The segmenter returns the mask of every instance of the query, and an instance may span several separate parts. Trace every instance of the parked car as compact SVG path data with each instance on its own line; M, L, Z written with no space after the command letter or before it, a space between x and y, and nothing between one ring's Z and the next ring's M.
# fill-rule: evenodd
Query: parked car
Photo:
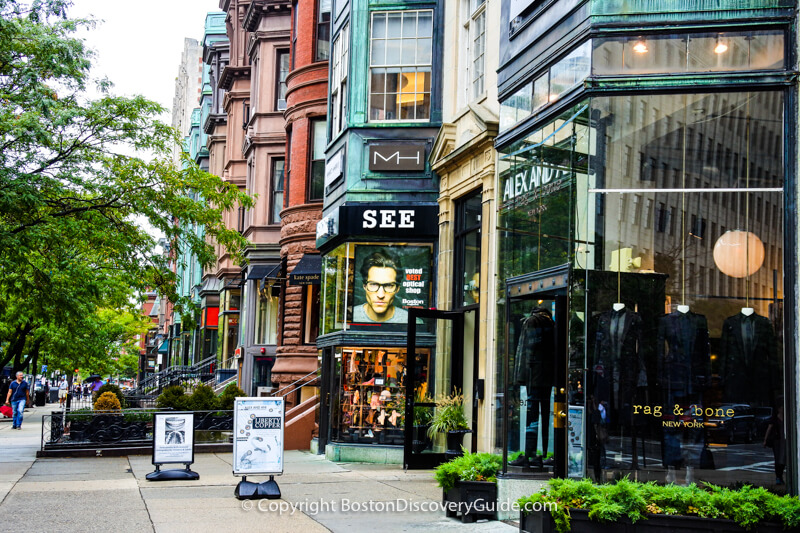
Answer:
M753 407L754 415L756 435L756 439L763 439L766 433L766 431L773 413L772 407Z
M756 426L754 410L749 404L723 404L714 408L715 414L707 418L704 424L709 438L712 442L732 444L736 442L744 442L751 443L756 437Z

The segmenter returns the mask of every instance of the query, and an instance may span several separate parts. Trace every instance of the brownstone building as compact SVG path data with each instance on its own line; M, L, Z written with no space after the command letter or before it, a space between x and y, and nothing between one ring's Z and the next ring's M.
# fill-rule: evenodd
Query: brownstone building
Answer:
M273 372L273 380L283 385L299 380L309 382L318 367L318 352L315 344L318 333L319 285L320 261L315 245L316 225L321 216L325 169L324 151L327 139L326 120L328 61L330 45L330 3L323 0L297 0L292 5L290 70L285 81L286 100L287 168L283 210L281 214L281 259L287 274L280 315L278 356ZM311 409L316 405L316 388L306 387L288 400L301 402Z

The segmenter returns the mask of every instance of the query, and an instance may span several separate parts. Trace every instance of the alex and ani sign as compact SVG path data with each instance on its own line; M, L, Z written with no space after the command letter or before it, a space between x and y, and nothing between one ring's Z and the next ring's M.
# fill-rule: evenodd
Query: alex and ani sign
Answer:
M425 143L394 143L388 144L381 143L369 145L369 158L368 167L370 171L425 171L425 157L426 147Z
M534 198L538 196L545 197L567 186L572 173L569 169L552 166L528 165L520 165L501 177L502 185L502 195L501 208L505 207L513 201L525 203L524 200L528 198Z

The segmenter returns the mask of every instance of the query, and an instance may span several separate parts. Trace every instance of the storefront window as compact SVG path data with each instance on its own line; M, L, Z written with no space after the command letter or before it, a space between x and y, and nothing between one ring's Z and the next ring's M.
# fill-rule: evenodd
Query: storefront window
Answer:
M405 332L407 327L407 309L411 307L430 307L432 295L432 246L428 244L403 244L346 243L324 257L323 304L323 334L342 329L348 329L375 332ZM427 329L427 325L420 323L422 328Z
M499 226L500 294L504 294L510 279L561 265L569 265L567 330L569 475L606 481L634 471L639 479L684 483L702 480L717 484L743 483L770 485L783 475L769 446L785 447L781 431L767 433L768 426L783 426L783 315L784 99L781 91L708 94L636 95L592 98L507 149L501 160ZM531 395L537 384L521 379L541 351L525 344L528 323L538 314L555 314L547 299L508 301L500 300L501 317L509 305L509 322L498 327L501 350L506 350L507 382L498 389L507 395L508 434L503 436L510 460L516 455L546 455L549 395L544 390ZM546 320L536 320L539 333L530 338L546 345Z
M333 409L332 437L333 441L402 445L404 441L405 407L405 393L407 354L404 348L343 348L336 355L340 371L338 377L338 400ZM417 382L426 382L429 367L430 350L418 349L416 364Z
M239 312L241 295L238 289L229 289L223 291L221 298L223 302L222 312L220 314L220 322L222 326L222 331L221 335L223 368L233 368L234 362L234 355L239 339Z

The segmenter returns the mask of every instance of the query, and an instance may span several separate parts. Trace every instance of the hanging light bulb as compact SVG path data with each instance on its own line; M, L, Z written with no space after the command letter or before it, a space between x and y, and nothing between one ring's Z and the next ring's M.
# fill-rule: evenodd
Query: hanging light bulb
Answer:
M721 54L725 53L728 49L728 48L727 44L718 37L717 39L717 43L713 51L717 54Z
M634 44L633 49L636 52L640 54L646 53L648 52L648 48L646 42L642 39L640 39Z
M763 264L765 253L765 249L761 240L754 233L737 230L729 230L718 239L714 247L713 258L718 268L726 275L736 278L743 278L753 274L759 270Z

